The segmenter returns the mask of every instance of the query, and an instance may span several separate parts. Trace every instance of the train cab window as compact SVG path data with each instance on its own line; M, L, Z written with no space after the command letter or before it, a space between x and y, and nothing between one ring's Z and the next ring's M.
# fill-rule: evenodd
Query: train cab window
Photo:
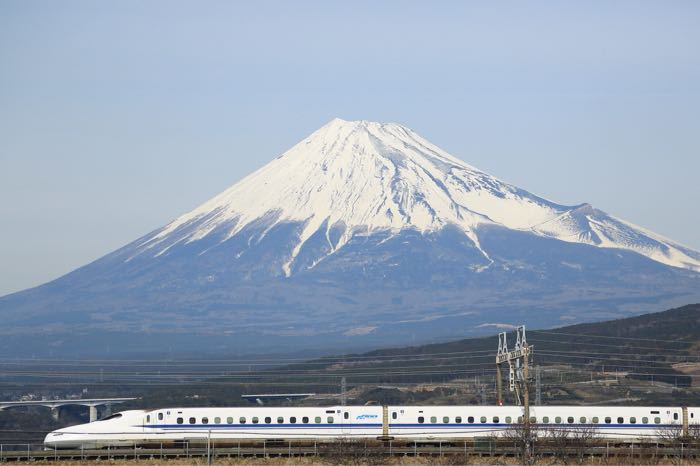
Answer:
M158 413L158 420L161 420L162 421L164 417L163 414L164 413Z
M606 424L610 424L612 422L611 417L605 417L605 422Z
M319 416L318 416L314 418L314 421L316 424L320 424L322 421L321 417Z
M442 420L444 424L448 424L449 422L449 418L448 416L444 416Z
M544 416L542 419L542 421L544 424L548 424L549 422L549 418L548 416Z
M397 412L392 412L392 419L397 419L398 415L397 416Z
M345 411L344 414L344 419L349 419L349 412Z
M196 420L195 417L190 417L189 420L189 424L196 424Z
M599 417L595 416L592 419L592 423L597 424L599 423Z
M574 423L574 418L572 417L568 417L567 419L567 423L571 424Z
M423 424L424 422L424 418L423 416L419 416L418 419L418 423Z
M239 423L241 424L245 424L246 422L246 418L244 417L240 417L239 419Z
M618 417L617 419L617 423L619 424L623 424L624 422L624 418L622 417Z
M332 416L328 416L327 419L327 423L329 424L333 424L334 422L334 417Z
M659 417L655 417L654 419L654 423L656 424L660 424L661 422L661 418Z
M499 423L499 418L498 416L494 416L492 419L493 423Z
M431 416L430 421L430 422L434 424L435 423L437 422L437 417L435 416Z
M679 417L677 412L676 411L673 415L673 419L676 420L678 420L678 416Z
M266 424L270 424L272 421L271 417L265 417L264 421Z
M229 424L233 424L234 420L233 417L227 417L226 422Z
M584 416L580 417L579 422L579 423L584 424L586 424L586 418L587 417Z
M221 418L219 417L215 417L214 419L214 423L216 424L220 424L221 422Z
M183 424L184 421L182 417L178 417L176 421L178 425L179 424Z
M209 421L207 417L203 417L202 420L202 424L208 424Z
M291 424L295 424L296 422L296 417L290 417L289 421Z
M473 416L469 416L468 419L468 423L474 423L474 418Z
M309 417L305 417L307 416L303 417L302 416L302 421L304 424L308 424L309 422Z
M648 424L649 420L648 417L642 417L642 423L644 424Z
M562 420L563 419L559 416L556 416L555 419L555 423L560 424Z
M487 418L484 416L483 415L480 419L481 424L482 423L486 423L487 422Z
M254 424L258 424L259 422L259 418L257 417L253 417L252 419L252 423Z
M277 423L280 424L284 423L284 418L282 417L277 417Z
M146 423L150 423L151 422L150 419L150 415L147 415L146 418Z
M460 424L462 423L462 418L461 416L457 416L455 419L455 423Z
M636 424L636 417L630 417L630 424Z
M507 416L505 419L505 422L509 424L513 423L512 422L512 418L511 416Z

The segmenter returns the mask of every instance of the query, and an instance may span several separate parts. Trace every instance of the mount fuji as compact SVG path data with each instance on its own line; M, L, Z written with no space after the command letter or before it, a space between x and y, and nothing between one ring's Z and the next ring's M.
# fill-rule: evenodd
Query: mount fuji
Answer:
M221 350L258 352L285 349L352 348L427 341L490 331L493 327L525 322L530 325L551 326L630 315L700 300L700 253L586 204L571 206L558 204L506 183L454 157L402 125L334 119L277 158L212 199L161 228L100 259L47 284L0 298L1 349L17 353L17 341L33 352L58 353L93 348L96 352Z

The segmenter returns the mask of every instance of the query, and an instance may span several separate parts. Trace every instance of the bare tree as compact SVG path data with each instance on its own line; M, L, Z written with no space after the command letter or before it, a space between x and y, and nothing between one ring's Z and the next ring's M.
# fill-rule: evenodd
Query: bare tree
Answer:
M532 465L536 463L538 459L536 449L536 443L538 435L538 428L533 425L521 422L509 426L503 433L502 439L506 442L513 445L515 449L515 453L519 460L525 465Z
M686 454L687 445L686 444L687 439L683 432L682 426L676 424L676 426L661 428L657 430L657 437L660 443L664 446L669 459L671 460L673 465L682 465Z
M597 435L597 431L594 427L569 425L562 425L560 426L553 426L543 432L543 437L551 451L556 464L563 464L567 465L573 463L581 465L585 464L588 454L596 439Z

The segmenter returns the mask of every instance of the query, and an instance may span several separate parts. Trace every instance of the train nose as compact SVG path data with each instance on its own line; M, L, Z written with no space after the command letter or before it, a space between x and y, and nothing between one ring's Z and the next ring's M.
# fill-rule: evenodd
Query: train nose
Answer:
M46 448L55 449L60 447L64 445L67 439L64 435L60 430L56 430L51 432L47 434L44 440L44 447Z

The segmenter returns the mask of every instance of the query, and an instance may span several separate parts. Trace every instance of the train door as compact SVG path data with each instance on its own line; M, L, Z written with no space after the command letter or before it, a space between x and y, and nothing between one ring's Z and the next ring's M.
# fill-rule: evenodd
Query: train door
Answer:
M352 417L350 411L347 407L343 407L341 411L340 418L340 422L342 426L341 429L342 435L345 437L349 437L352 433Z

